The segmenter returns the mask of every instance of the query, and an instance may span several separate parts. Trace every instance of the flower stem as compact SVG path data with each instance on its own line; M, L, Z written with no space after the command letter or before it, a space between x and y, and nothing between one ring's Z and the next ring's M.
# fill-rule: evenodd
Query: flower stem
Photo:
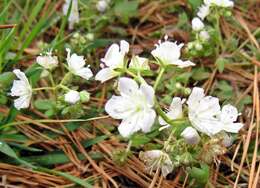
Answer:
M46 90L55 90L57 88L55 87L42 87L38 88L34 88L31 90L35 91Z
M215 28L218 34L218 39L219 45L221 47L222 53L224 51L224 47L223 40L220 27L220 16L218 13L216 16L216 21ZM219 47L218 48L217 55L219 55Z
M59 85L63 85L64 81L65 83L67 79L71 76L71 72L66 73L65 75L61 81Z
M156 90L161 80L163 74L165 70L165 68L164 67L160 67L160 70L155 82L154 86L153 87L156 92Z

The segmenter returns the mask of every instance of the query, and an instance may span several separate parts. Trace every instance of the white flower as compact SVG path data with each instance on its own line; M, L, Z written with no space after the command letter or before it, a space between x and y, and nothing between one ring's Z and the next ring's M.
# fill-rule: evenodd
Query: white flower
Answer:
M194 17L196 18L193 18L192 23L192 29L195 31L199 31L203 29L204 28L204 24L198 17Z
M78 55L74 53L71 55L70 56L71 50L67 48L66 47L67 53L67 61L69 69L74 75L77 75L87 80L93 76L93 74L91 70L87 67L83 67L85 66L85 61L83 56L78 56Z
M238 113L237 109L233 106L229 104L224 106L223 105L219 118L222 124L222 130L226 131L227 132L234 133L238 133L238 132L243 126L243 124L241 123L233 123L237 120L238 114Z
M181 135L185 140L188 144L198 144L200 140L200 137L198 133L195 129L191 127L186 127L188 128L185 128L183 132L182 131Z
M154 104L154 91L152 87L146 84L141 84L140 88L134 80L129 78L124 77L119 79L118 87L119 93L120 91L121 96L117 96L113 95L107 102L105 106L105 110L112 118L117 119L122 119L118 129L120 133L123 137L128 137L134 133L140 130L144 132L149 132L154 122L156 115L155 111L152 108Z
M37 55L36 62L44 68L48 70L51 70L57 67L58 65L58 61L57 56L52 56L52 53L51 52L47 52L46 55L42 55L38 56Z
M107 9L108 5L108 4L107 0L99 0L96 5L97 10L102 13Z
M70 14L68 18L69 23L69 27L70 31L72 28L73 30L74 24L79 22L79 15L78 4L78 0L69 0L65 0L65 4L63 6L63 14L66 15L67 15L67 14L69 10L70 2L72 1L71 10Z
M27 78L24 73L19 70L20 69L17 69L13 70L14 74L20 79L18 80L14 80L12 86L10 95L12 96L16 96L20 97L14 100L14 104L15 108L19 110L23 108L28 108L30 104L30 102L32 95L32 89L30 84Z
M203 5L199 7L199 12L198 10L197 16L203 20L204 20L207 15L209 15L209 6L207 5Z
M80 93L79 92L74 90L70 90L69 92L65 94L65 99L64 100L68 103L73 104L77 103L80 99Z
M201 32L200 30L199 37L202 41L206 41L209 40L210 37L208 32L204 30L202 31Z
M181 98L177 97L174 97L172 100L171 104L169 108L169 110L166 114L167 117L172 120L177 119L182 117L182 102ZM159 117L159 124L165 126L162 128L166 128L170 126L167 122L164 121L162 117Z
M215 5L220 7L229 8L227 7L232 7L234 6L234 2L230 0L204 0L204 3L209 6Z
M165 41L163 42L159 41L159 43L155 45L156 47L151 53L155 58L160 60L163 64L168 65L176 65L181 68L192 66L196 65L190 61L183 61L179 59L181 54L181 48L182 48L184 44L179 44L178 46L176 42Z
M102 83L106 81L119 75L120 73L114 70L118 68L123 68L124 64L124 59L127 52L128 54L129 49L129 45L127 41L121 40L120 42L120 46L117 44L112 44L107 51L104 58L101 59L101 60L106 66L106 67L100 70L95 77L95 79L101 81Z
M133 56L130 62L129 67L134 69L141 70L150 70L150 68L148 64L148 61L150 61L146 58L141 57L137 56Z
M210 96L205 96L204 92L205 91L201 88L194 87L191 94L189 97L187 102L188 106L188 113L189 119L192 125L199 131L208 135L208 136L212 136L221 131L222 129L222 125L218 118L217 117L221 112L218 98Z
M58 66L58 61L57 56L52 56L52 53L50 52L48 52L44 55L37 56L36 60L37 64L38 64L44 68L41 74L41 77L44 77L49 75L49 71L53 70L54 68Z
M147 166L147 170L151 173L152 171L156 171L159 167L160 168L163 176L165 177L170 173L173 171L173 164L168 154L160 150L152 150L148 151L140 153L140 159L144 161L145 165Z

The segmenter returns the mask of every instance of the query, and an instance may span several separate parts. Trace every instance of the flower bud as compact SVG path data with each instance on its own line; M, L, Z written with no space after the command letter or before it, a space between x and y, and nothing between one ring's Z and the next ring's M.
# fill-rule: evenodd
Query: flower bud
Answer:
M194 17L196 18L193 18L192 23L192 29L195 31L199 31L203 29L204 28L204 24L198 17Z
M68 103L73 104L77 103L80 99L80 93L79 92L74 90L70 90L69 92L65 94L65 101Z
M181 83L177 82L175 86L177 89L182 89L182 87Z
M107 9L108 4L106 0L99 0L97 4L96 5L97 10L102 13Z
M83 102L88 102L90 98L90 96L89 92L85 91L82 91L78 94L80 94L80 101Z
M202 46L200 43L196 43L195 45L195 49L199 51L202 50L203 47Z
M184 91L184 95L190 95L191 91L191 89L189 88L185 88Z
M204 30L199 33L199 37L202 41L206 41L209 40L210 37L207 31Z
M186 143L191 144L195 144L199 143L200 139L200 137L198 133L195 129L191 127L187 127L181 134L181 136L185 139Z

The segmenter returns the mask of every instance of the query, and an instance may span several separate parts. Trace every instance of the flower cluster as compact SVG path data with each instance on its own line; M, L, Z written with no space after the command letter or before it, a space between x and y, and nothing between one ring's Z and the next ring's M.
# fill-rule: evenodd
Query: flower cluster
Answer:
M71 50L66 48L67 52L67 65L65 64L69 72L65 75L63 80L58 84L52 87L42 88L33 88L30 84L28 79L24 73L18 69L16 69L13 71L19 80L14 80L11 90L11 94L9 95L19 97L14 101L14 105L18 110L29 107L33 92L44 89L48 89L55 90L62 89L65 93L64 97L64 101L70 104L75 104L80 101L85 102L88 100L89 96L88 92L84 91L77 92L79 91L69 89L67 86L63 85L63 83L68 76L73 75L78 76L88 81L93 75L93 74L89 67L85 67L85 61L83 56L79 56L74 53L71 56ZM59 66L59 64L57 56L53 56L51 52L47 52L44 54L40 54L36 59L37 64L42 68L41 77L50 76L52 79L52 71Z
M185 157L172 158L172 151L175 146L170 144L171 140L176 140L176 143L181 144L185 147L196 145L199 147L203 146L205 139L214 144L216 143L210 140L220 140L213 148L219 148L231 145L228 133L237 133L243 127L243 123L235 123L239 114L236 108L230 104L225 105L221 108L218 97L206 96L203 89L198 87L193 88L187 100L179 97L174 97L166 113L161 110L156 95L157 80L160 80L160 72L152 88L141 75L131 71L134 66L140 71L144 69L149 70L149 59L137 56L133 56L129 64L126 54L129 50L129 44L122 40L120 46L116 44L112 44L106 53L105 57L101 59L103 68L96 74L96 79L102 82L121 75L128 74L134 78L120 77L118 81L118 87L119 95L113 95L107 102L105 106L105 110L112 118L121 120L118 130L121 136L131 140L132 135L140 131L144 133L150 132L157 120L161 126L160 131L166 129L173 133L177 126L176 122L186 122L185 126L179 135L181 139L177 137L170 135L162 150L153 150L144 152L140 154L140 158L144 160L149 171L152 171L161 168L163 176L165 176L172 171L174 167L180 165L180 161L186 164L192 159L191 154L185 153ZM160 70L165 70L170 66L176 66L176 68L183 68L196 65L188 60L180 60L182 44L178 44L175 42L168 41L167 36L164 42L160 41L151 52L160 68ZM221 152L214 152L223 150L213 150L213 157Z
M194 33L194 40L188 43L188 47L187 50L193 55L202 54L203 52L205 56L206 55L211 52L206 53L206 52L210 45L209 46L210 40L210 32L213 33L212 35L214 35L214 28L209 27L208 25L207 28L203 22L204 21L206 17L210 17L208 21L213 21L217 28L218 27L220 26L215 22L218 22L219 18L219 16L226 8L230 8L234 5L233 1L227 0L204 0L204 4L200 6L198 11L196 15L198 15L192 19L192 29Z
M55 57L51 51L39 55L36 60L38 68L41 69L41 78L48 79L52 87L34 88L30 82L30 77L26 77L25 73L16 68L13 72L18 79L13 81L10 95L18 98L14 100L14 105L18 110L29 107L31 102L33 93L38 91L47 89L52 90L57 100L62 104L63 114L70 110L82 110L82 106L77 106L84 102L88 102L90 94L86 90L78 91L80 88L73 83L73 78L83 81L93 78L103 84L109 80L117 78L117 93L107 100L104 109L107 114L113 118L120 121L118 131L122 139L129 139L131 143L135 135L140 134L146 134L152 131L156 131L164 137L164 142L156 149L141 152L139 156L145 163L147 168L150 172L161 169L162 174L165 178L174 168L183 165L191 165L198 161L209 162L218 155L224 153L225 147L229 147L232 143L232 134L237 133L243 127L242 123L236 122L239 115L237 108L230 104L221 106L218 98L206 95L204 89L199 87L188 88L189 92L184 95L173 92L174 96L167 110L163 110L161 106L164 101L160 100L159 96L162 92L158 92L163 77L167 72L182 71L186 68L191 68L197 64L181 57L184 44L170 41L166 35L163 41L159 40L155 47L151 52L152 60L146 57L141 57L137 55L133 55L129 58L130 45L127 41L121 40L119 44L115 43L108 48L103 58L101 58L100 69L95 76L85 61L84 57L71 52L67 47L67 52L66 63L61 63L56 55ZM196 40L187 45L195 45L196 50L202 50L210 37L206 27L202 21L209 15L209 11L216 6L221 7L233 7L232 1L226 0L219 1L215 0L204 0L204 4L200 7L196 17L192 21L192 28L196 36ZM56 68L63 65L65 74L61 80L57 81L53 79ZM72 1L72 10L77 8L76 1ZM149 72L150 77L146 80L147 72ZM72 107L76 107L68 110L67 106ZM104 8L101 2L99 8ZM150 64L156 64L152 69ZM157 71L153 70L157 67Z

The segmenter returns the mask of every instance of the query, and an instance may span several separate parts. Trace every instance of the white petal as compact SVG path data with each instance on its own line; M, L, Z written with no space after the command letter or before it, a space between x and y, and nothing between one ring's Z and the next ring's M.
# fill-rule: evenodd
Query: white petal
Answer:
M120 53L118 44L112 44L107 51L104 58L101 59L102 62L106 64L105 65L112 68L116 68L118 65L123 63L123 57L125 56Z
M237 120L238 114L237 108L229 104L224 106L223 107L221 113L220 118L222 122L233 122Z
M14 69L13 72L19 79L25 82L29 85L30 85L28 80L26 76L23 72L18 69Z
M200 100L205 96L204 91L204 89L202 88L194 87L187 101L188 106L189 104L189 108L191 108L196 109L199 104Z
M140 89L143 93L144 94L149 105L153 106L154 104L154 96L155 92L153 88L154 87L149 86L151 85L145 84L141 84Z
M172 64L176 65L180 68L184 68L192 66L194 66L196 65L192 62L188 60L186 61L178 60L172 63Z
M129 49L129 43L127 41L123 40L121 40L120 43L120 51L123 55L124 54L128 53Z
M203 100L200 101L200 108L196 110L200 111L198 112L200 117L207 117L218 116L221 112L220 110L219 99L215 97L210 96L206 96Z
M84 68L82 68L76 71L75 73L79 76L80 76L85 79L87 80L91 78L93 75L92 71L88 68L86 67Z
M132 115L134 116L130 116L126 119L122 120L122 121L118 128L119 132L123 137L127 137L131 136L131 135L141 129L137 125L137 124L139 120L139 116L137 115Z
M13 96L17 96L26 95L28 93L27 86L25 82L21 80L14 80L13 83L11 90L11 91L10 95Z
M223 126L222 126L221 122L217 119L212 117L204 118L198 118L192 116L190 112L189 114L189 118L193 126L199 131L206 134L206 135L211 136L215 135L216 134L221 131Z
M96 73L95 80L101 81L102 83L112 78L117 76L119 73L118 73L113 70L109 68L105 68L101 69L97 74Z
M234 133L238 133L240 129L244 126L242 123L227 123L229 124L224 124L223 126L223 130L225 130L227 132Z
M171 111L174 110L176 115L176 116L180 116L182 113L182 102L181 98L177 97L174 97L172 100L169 110Z
M132 79L125 77L123 77L119 79L118 87L118 91L119 90L121 95L131 95L137 92L138 90L138 84Z
M84 57L82 56L78 56L78 55L74 53L75 54L72 54L70 58L68 60L68 64L70 69L72 69L72 71L76 71L79 70L84 67L85 63Z
M141 120L137 123L139 124L141 128L144 133L150 132L152 126L155 120L156 116L156 114L154 110L151 109L146 112L142 112L144 113L140 119Z
M18 98L14 100L14 104L15 108L19 110L23 108L28 108L30 104L31 96L32 95L23 95Z
M126 98L125 98L121 96L115 96L113 95L107 102L105 105L105 110L109 115L115 119L124 119L130 116L134 111L132 102Z

